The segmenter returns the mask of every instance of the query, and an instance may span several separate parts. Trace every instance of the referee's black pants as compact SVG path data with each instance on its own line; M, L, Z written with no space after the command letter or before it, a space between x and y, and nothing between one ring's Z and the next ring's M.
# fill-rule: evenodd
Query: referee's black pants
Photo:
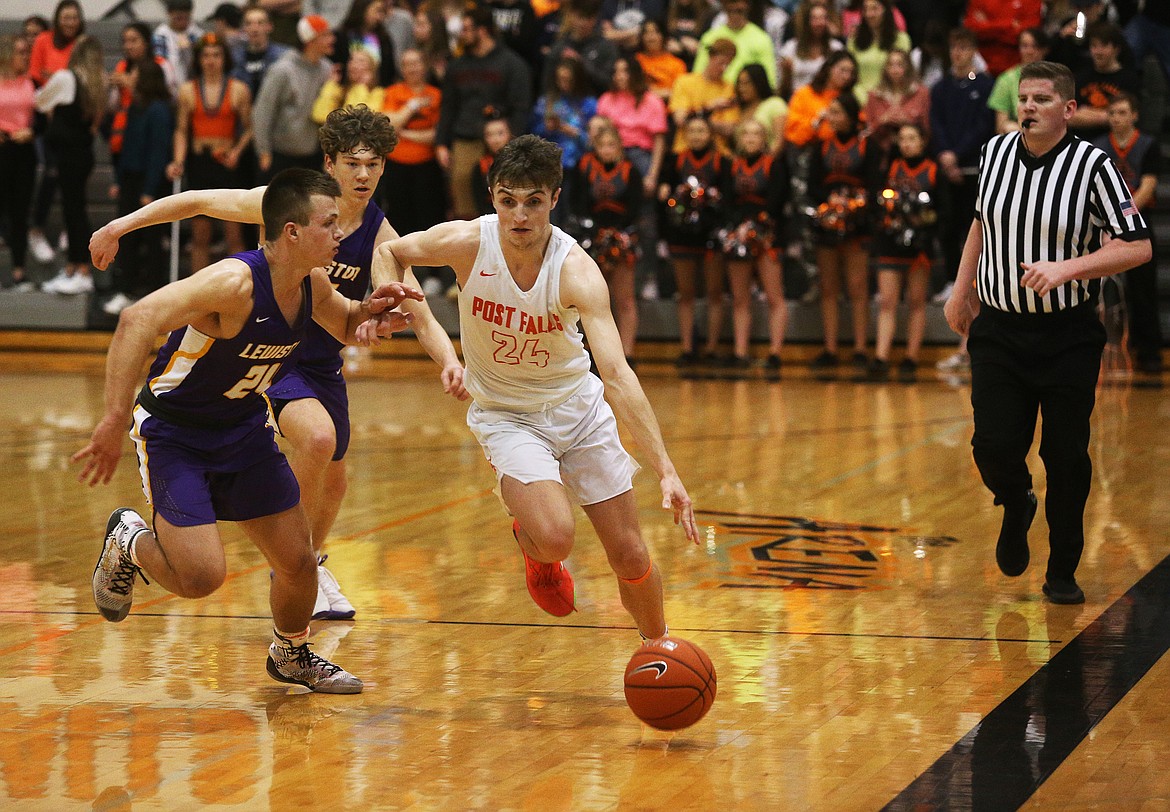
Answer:
M1090 421L1106 334L1092 303L1052 314L1012 314L984 305L970 328L968 348L971 361L973 411L975 427L972 442L974 459L985 484L994 495L996 504L1019 504L1033 484L1026 460L1033 442L1038 414L1043 418L1039 453L1047 474L1045 513L1049 529L1050 553L1047 574L1050 579L1072 580L1084 547L1083 518L1091 483L1092 467L1089 455Z

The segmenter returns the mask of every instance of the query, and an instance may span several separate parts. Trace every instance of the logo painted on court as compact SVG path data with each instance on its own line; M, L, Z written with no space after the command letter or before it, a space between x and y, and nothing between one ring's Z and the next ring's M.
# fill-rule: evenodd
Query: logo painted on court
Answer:
M696 511L701 523L706 524L708 553L721 558L726 565L722 574L698 585L705 588L792 590L829 590L852 591L885 588L895 569L897 560L909 557L924 559L930 549L948 547L958 542L955 537L922 535L905 528L837 522L814 518L714 511Z

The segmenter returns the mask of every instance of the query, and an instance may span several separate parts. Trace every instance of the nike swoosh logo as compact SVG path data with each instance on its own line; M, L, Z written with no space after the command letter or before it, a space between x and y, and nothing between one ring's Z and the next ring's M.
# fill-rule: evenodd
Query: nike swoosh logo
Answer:
M655 681L666 673L668 666L665 661L653 661L642 665L635 669L630 675L653 670L657 672Z
M480 276L487 277L492 277L498 274L494 273L490 273L490 274L482 270L479 273Z
M255 321L257 322L255 323L261 323L268 320L271 317L257 317Z

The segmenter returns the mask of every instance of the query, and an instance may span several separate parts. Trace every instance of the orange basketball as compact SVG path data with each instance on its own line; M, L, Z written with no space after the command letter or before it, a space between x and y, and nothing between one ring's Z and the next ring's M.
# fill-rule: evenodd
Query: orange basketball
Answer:
M663 637L645 643L634 653L625 670L624 682L626 702L636 716L650 726L664 730L678 730L697 723L710 709L716 694L716 674L713 664L705 652L693 643L679 638Z

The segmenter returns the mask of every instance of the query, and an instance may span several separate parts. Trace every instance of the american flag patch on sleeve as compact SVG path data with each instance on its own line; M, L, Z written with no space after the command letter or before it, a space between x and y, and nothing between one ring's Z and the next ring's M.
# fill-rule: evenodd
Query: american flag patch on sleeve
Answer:
M1132 199L1125 199L1121 205L1120 212L1123 216L1130 217L1138 215L1138 210Z

